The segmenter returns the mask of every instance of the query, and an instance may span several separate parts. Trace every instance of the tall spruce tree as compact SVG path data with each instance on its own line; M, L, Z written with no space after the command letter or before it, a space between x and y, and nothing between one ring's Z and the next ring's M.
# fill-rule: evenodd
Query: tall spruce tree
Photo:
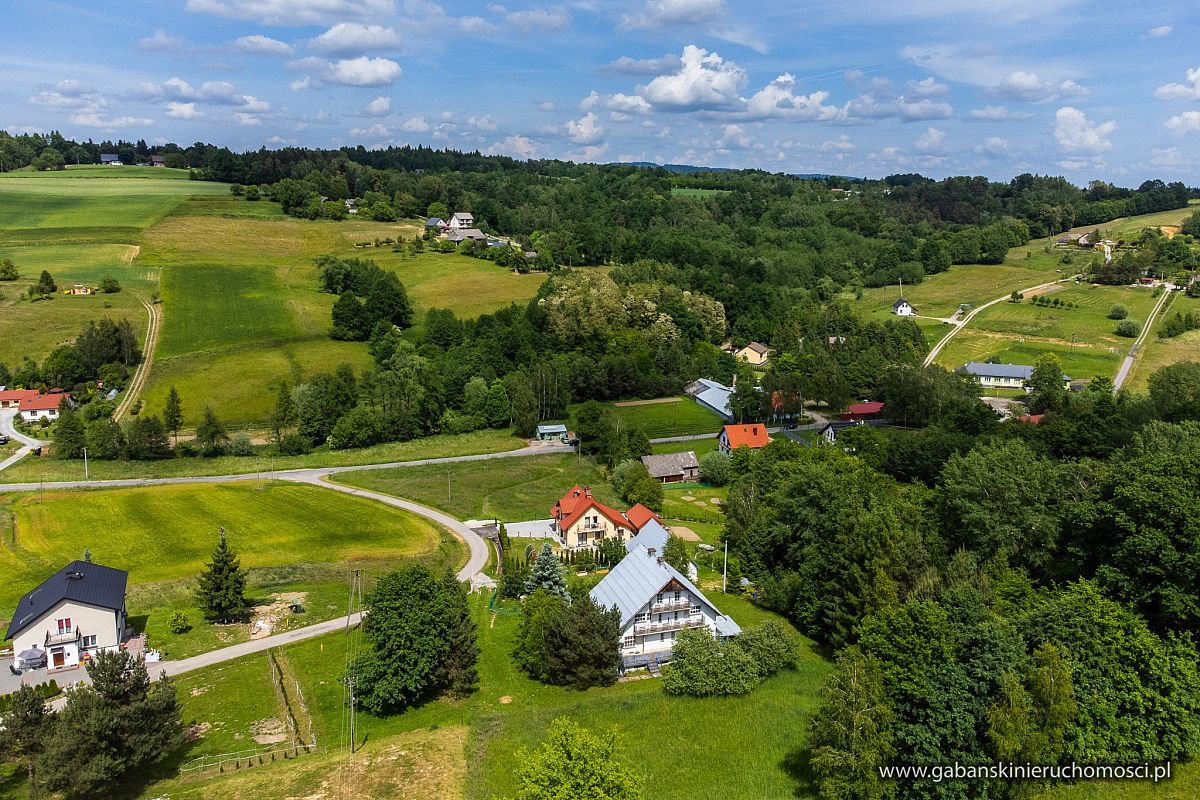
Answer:
M217 416L211 406L205 408L203 417L196 430L196 442L205 456L215 456L223 454L229 447L230 438L226 429Z
M0 718L0 760L15 762L25 769L31 798L37 798L39 779L37 772L38 762L53 728L54 717L48 710L44 699L33 686L23 685L12 695L8 710Z
M571 598L560 562L554 555L549 544L546 543L531 566L526 583L526 594L530 595L539 589L543 589L550 594L561 598L569 603Z
M176 387L171 386L169 392L165 405L163 415L163 422L166 429L171 432L177 445L178 431L182 425L183 419L182 402Z
M86 426L64 398L60 408L58 421L55 426L53 438L54 445L53 452L58 458L67 459L74 459L81 458L86 444Z
M212 622L228 623L245 620L249 604L244 596L246 577L236 555L228 545L224 529L221 527L219 541L208 567L200 576L197 597L206 619Z
M452 569L448 567L443 577L443 584L446 595L446 621L449 649L442 664L441 681L454 696L464 697L472 692L477 685L478 675L475 666L479 653L475 624L471 617L466 588L457 578Z
M280 387L275 408L271 418L271 427L277 446L281 443L287 430L295 426L297 414L296 407L289 384L284 380Z

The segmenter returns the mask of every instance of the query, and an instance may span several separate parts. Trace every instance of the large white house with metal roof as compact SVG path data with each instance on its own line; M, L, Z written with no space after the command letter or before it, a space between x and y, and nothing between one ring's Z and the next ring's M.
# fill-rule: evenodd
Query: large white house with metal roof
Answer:
M621 616L621 638L620 649L623 669L654 665L669 661L676 636L682 630L707 628L718 640L736 636L742 632L736 622L721 613L690 580L664 561L659 547L646 547L646 542L665 543L665 529L655 526L643 531L629 543L629 552L590 592L591 599L604 608L617 607Z
M969 362L960 369L965 373L976 378L982 388L1018 389L1025 388L1027 381L1031 378L1034 368L1029 365L1005 364L997 364L981 362ZM1065 373L1062 377L1065 384L1069 384L1071 380Z
M83 561L73 561L20 599L5 637L12 640L16 668L21 669L44 664L52 669L75 666L95 652L118 649L126 637L125 599L127 576L125 571Z

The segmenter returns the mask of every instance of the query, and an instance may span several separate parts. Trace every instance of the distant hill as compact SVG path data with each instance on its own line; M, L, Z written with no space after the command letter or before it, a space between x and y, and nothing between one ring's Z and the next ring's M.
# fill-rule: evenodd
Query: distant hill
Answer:
M639 162L627 162L625 166L633 166L641 168L654 169L660 168L672 173L681 174L691 174L707 172L720 173L746 171L740 169L691 165L687 164L658 164L651 162L637 161ZM848 181L861 182L864 178L820 173L790 173L789 176L804 180L823 180L831 178L840 178Z

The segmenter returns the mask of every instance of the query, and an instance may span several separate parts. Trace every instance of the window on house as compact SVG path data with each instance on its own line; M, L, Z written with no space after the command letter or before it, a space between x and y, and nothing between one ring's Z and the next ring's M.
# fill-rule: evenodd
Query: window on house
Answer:
M84 636L82 641L84 648L92 648L96 647L97 643L97 636L93 635L89 636Z
M636 641L635 636L632 635L624 637L623 642L624 646L633 646Z
M651 616L650 612L642 612L637 615L636 621L641 622L646 622L650 620Z
M61 635L70 633L72 629L70 617L57 620L58 633Z
M663 592L659 592L656 597L656 602L660 603L663 602L664 596Z

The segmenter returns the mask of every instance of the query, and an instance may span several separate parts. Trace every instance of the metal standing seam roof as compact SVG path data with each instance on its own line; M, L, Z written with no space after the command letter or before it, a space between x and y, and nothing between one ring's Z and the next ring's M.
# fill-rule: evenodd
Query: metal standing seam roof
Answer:
M733 636L740 633L740 627L731 619L720 614L718 610L691 581L668 564L649 552L645 546L637 545L589 593L592 600L604 608L616 607L620 611L622 628L665 586L673 579L681 584L709 608L716 619L718 632L722 636Z
M1031 377L1034 367L1028 365L1006 364L995 364L983 362L969 362L962 367L967 373L978 376L987 377L1019 378L1027 380ZM1062 376L1063 380L1070 380L1069 376L1064 373Z
M567 433L567 427L563 424L547 424L537 426L537 432L541 434L563 434Z
M65 600L98 607L118 610L123 609L128 575L125 571L84 561L73 561L21 598L11 621L5 638L11 639L36 622L59 603Z
M711 380L701 378L696 381L703 386L702 390L694 394L696 401L710 408L727 419L732 419L732 414L729 403L733 389Z
M651 519L643 526L637 535L625 542L627 552L631 552L639 546L649 549L654 547L660 554L666 545L670 532L656 520Z

